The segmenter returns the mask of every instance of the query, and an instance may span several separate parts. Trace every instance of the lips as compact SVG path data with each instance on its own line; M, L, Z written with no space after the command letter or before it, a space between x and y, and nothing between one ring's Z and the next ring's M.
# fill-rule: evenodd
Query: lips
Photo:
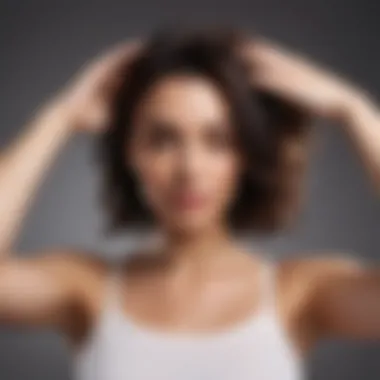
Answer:
M207 201L206 197L202 195L193 193L182 193L180 194L174 195L171 199L173 204L176 208L189 210L193 209L197 209L205 205Z

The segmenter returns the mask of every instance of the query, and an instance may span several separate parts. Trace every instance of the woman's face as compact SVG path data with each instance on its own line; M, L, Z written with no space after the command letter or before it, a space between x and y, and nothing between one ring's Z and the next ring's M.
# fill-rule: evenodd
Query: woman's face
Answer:
M127 147L128 159L139 181L141 196L162 224L167 228L189 232L206 228L223 221L228 207L234 198L242 167L241 156L237 146L228 102L215 84L206 78L189 74L172 74L161 79L151 86L137 107L133 119L131 145Z

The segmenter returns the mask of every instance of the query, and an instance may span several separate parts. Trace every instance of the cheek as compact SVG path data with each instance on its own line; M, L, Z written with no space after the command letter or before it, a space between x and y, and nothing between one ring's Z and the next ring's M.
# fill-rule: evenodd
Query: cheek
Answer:
M175 162L175 160L171 154L161 155L154 154L147 152L148 153L141 152L137 161L137 169L140 185L148 198L148 201L159 197L169 189L171 185Z
M219 157L214 157L214 159L209 161L210 168L208 172L208 180L210 184L213 188L215 195L218 199L223 198L229 199L233 196L236 190L239 180L241 173L241 162L235 155L231 154L232 155L227 154Z

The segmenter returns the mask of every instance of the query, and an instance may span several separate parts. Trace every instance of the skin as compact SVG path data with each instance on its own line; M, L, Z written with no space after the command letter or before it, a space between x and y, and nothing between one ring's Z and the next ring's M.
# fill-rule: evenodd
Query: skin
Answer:
M132 165L140 181L141 194L155 213L165 238L163 245L156 248L158 255L149 258L138 255L121 269L128 273L123 283L122 311L142 325L153 327L161 331L220 330L232 326L254 311L259 304L258 272L262 266L261 252L248 252L236 243L225 223L225 210L234 196L236 183L244 164L234 144L228 103L212 83L202 77L176 74L162 79L150 89L134 115L134 134L125 156L126 164ZM0 252L0 322L34 326L51 326L61 331L76 348L89 333L103 306L108 266L89 252L63 247L30 254L20 258L13 246L35 194L51 164L70 138L78 132L99 134L109 121L109 97L118 86L117 69L139 51L139 43L134 42L120 45L102 55L83 70L56 96L39 110L17 139L2 152L0 159ZM301 354L305 354L322 338L336 336L354 339L380 338L380 281L378 268L347 258L343 252L331 252L328 259L317 253L311 258L285 259L280 262L276 285L276 300L281 321ZM348 134L378 192L380 187L380 122L379 113L373 102L359 90L298 56L263 39L240 46L240 52L255 65L254 83L297 102L316 116L332 119Z
M129 159L138 177L145 199L158 217L164 229L176 232L180 229L186 234L190 233L199 234L203 229L220 224L220 219L234 194L236 185L241 172L242 164L233 133L231 116L227 100L222 96L215 84L203 78L193 75L179 74L164 78L151 88L149 93L141 103L134 120L135 132L132 139Z

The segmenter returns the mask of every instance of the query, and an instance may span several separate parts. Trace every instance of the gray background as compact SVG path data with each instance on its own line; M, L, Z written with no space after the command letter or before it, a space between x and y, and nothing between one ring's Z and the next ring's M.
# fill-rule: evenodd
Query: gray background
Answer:
M165 21L222 22L243 27L247 30L256 30L312 57L365 87L378 97L380 85L378 37L380 30L379 16L380 2L369 0L297 0L196 1L104 1L0 0L0 96L0 140L2 146L15 138L34 110L56 92L85 61L109 45L127 37L146 34ZM380 244L380 211L378 199L363 171L358 158L346 136L336 126L325 123L318 126L318 144L312 161L308 179L308 200L295 230L261 242L276 255L287 255L295 252L338 251L376 262ZM20 251L31 251L57 245L75 245L111 253L130 246L137 238L130 235L110 241L103 238L101 212L96 197L99 179L92 157L93 137L81 135L71 140L57 160L46 179L26 220L17 247ZM59 336L53 332L12 330L3 326L0 335L0 379L70 379L70 360L67 348ZM379 343L326 342L311 355L309 363L310 379L377 379L380 375L380 347Z

